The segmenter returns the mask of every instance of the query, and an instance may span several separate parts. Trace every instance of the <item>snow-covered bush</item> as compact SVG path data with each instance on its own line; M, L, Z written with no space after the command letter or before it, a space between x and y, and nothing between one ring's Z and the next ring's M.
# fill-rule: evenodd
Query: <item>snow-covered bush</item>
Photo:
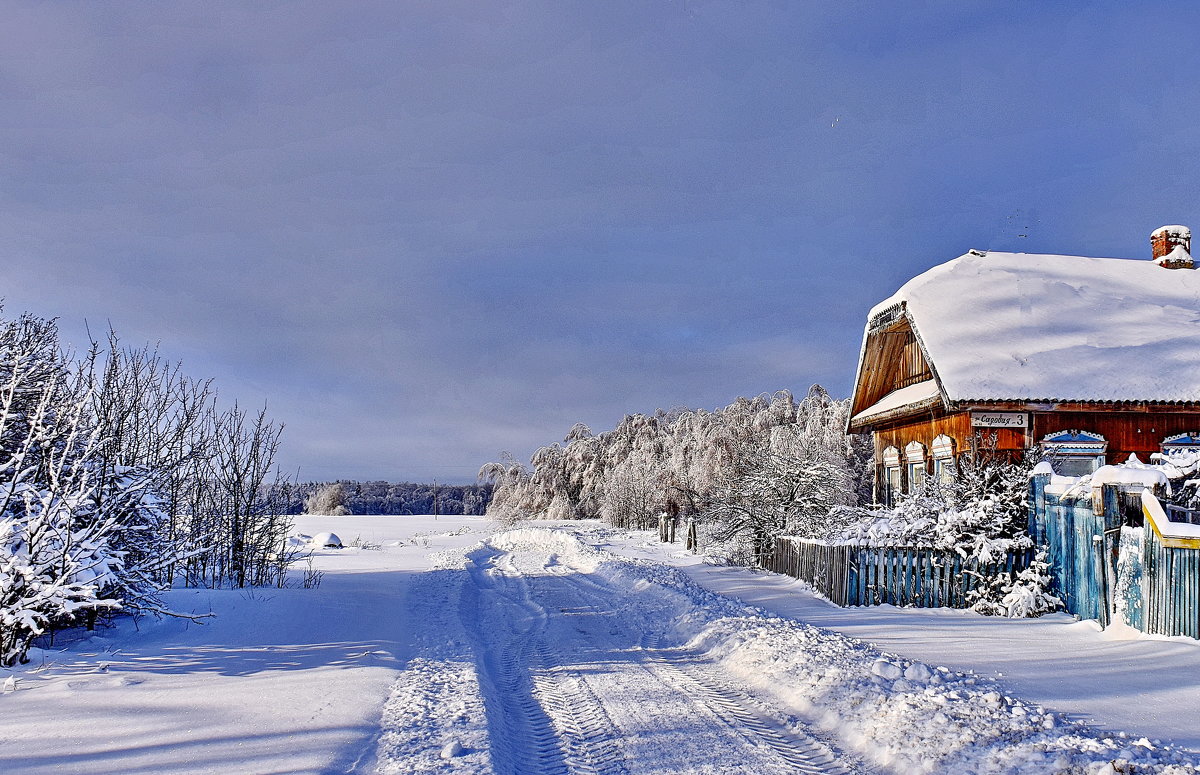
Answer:
M1050 570L1045 551L1039 551L1029 566L1018 574L1016 580L1004 588L1004 596L1000 602L1000 612L1009 617L1016 618L1034 617L1061 609L1063 605L1062 599L1049 593Z
M346 494L344 485L339 481L321 486L305 499L304 513L311 515L336 516L345 516L351 513L345 504Z
M179 574L190 579L198 568L221 571L201 578L237 583L260 583L278 576L287 556L279 551L287 531L270 515L264 482L278 436L278 427L259 416L251 421L236 408L219 413L206 383L192 383L147 350L121 350L112 336L106 358L96 345L79 361L60 351L55 323L24 314L15 320L0 320L0 665L21 660L35 637L54 629L83 623L92 628L100 614L116 611L165 613L159 595Z
M963 558L967 571L977 577L974 589L967 594L971 609L987 615L1026 616L1052 610L1057 601L1048 591L1049 576L1044 562L1018 574L1016 578L1002 570L986 576L987 569L1002 563L1008 553L1032 550L1034 544L1028 533L1026 497L1028 477L1035 461L1031 457L1015 463L988 455L977 462L966 458L960 461L956 478L945 486L930 482L919 492L900 498L896 506L889 508L846 508L838 510L831 521L835 526L824 536L828 540L860 546L900 546L925 547L953 552Z

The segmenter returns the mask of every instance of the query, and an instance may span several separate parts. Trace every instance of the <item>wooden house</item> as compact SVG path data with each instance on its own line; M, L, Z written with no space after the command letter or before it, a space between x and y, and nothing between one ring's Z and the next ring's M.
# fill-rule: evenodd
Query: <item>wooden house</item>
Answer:
M1014 457L1034 448L1047 457L1059 474L1082 475L1102 465L1173 449L1200 448L1200 274L1192 266L1189 229L1172 225L1152 234L1153 261L972 251L913 278L869 313L855 382L849 432L873 434L877 498L890 503L897 493L912 491L929 476L951 478L959 457L986 449Z

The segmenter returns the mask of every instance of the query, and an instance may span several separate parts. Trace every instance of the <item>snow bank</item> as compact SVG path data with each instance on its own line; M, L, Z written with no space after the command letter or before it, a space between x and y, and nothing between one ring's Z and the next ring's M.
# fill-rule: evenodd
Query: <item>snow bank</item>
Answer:
M465 579L466 553L483 545L434 552L435 569L421 576L409 593L415 620L424 624L415 653L391 687L381 715L382 730L375 752L375 774L380 775L420 775L426 773L469 773L483 775L491 772L486 710L476 668L477 660L455 606L446 603L460 600Z
M343 548L343 543L339 536L331 532L321 532L314 536L309 542L310 546L318 548Z
M1176 775L1193 772L1195 764L1184 751L1118 735L1109 736L1003 693L999 686L986 679L893 656L839 634L775 616L705 590L677 569L646 561L624 560L604 553L595 573L616 587L630 590L631 597L654 597L662 607L675 639L705 653L733 675L796 709L818 727L889 771L905 773L961 772L1006 774L1131 772Z
M384 730L378 745L376 774L381 775L410 775L456 771L478 773L490 771L485 713L473 659L468 652L455 658L432 659L422 656L410 660L400 678L391 688L381 721ZM446 762L451 759L457 760L454 767Z
M494 548L504 551L518 552L523 551L544 551L570 559L572 565L586 572L590 572L603 559L610 555L587 545L575 536L561 530L533 527L508 530L491 536L486 543Z

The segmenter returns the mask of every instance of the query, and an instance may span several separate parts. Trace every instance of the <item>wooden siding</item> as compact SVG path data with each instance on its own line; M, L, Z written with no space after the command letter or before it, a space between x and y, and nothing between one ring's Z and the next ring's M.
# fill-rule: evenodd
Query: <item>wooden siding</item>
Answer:
M1200 413L1118 412L1060 412L1035 412L1033 416L1033 440L1035 444L1045 436L1056 431L1076 429L1099 433L1108 442L1107 463L1123 462L1134 452L1146 463L1150 454L1161 451L1162 441L1168 436L1200 429Z
M978 446L1014 456L1038 444L1045 436L1058 431L1077 429L1101 434L1107 442L1106 461L1111 464L1125 461L1130 454L1137 454L1145 463L1151 454L1160 451L1163 440L1172 435L1200 430L1200 412L1106 412L1082 411L1032 412L1031 430L1013 429L976 429L972 427L970 410L949 414L936 410L919 417L896 421L875 429L873 434L876 466L882 466L882 450L890 446L903 450L910 442L917 441L929 448L936 436L944 434L954 440L956 455L971 452Z

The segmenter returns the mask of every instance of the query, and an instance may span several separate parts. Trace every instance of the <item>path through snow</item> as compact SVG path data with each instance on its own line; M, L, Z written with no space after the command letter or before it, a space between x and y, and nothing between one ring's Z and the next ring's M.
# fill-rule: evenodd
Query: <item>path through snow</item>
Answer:
M663 631L672 620L658 596L594 579L576 551L557 555L533 544L527 549L502 541L510 550L484 548L470 554L470 582L462 611L473 630L491 720L493 762L498 773L517 775L540 773L716 773L729 771L730 763L756 773L842 773L829 749L805 731L792 714L734 689L735 681L690 648L662 646Z

